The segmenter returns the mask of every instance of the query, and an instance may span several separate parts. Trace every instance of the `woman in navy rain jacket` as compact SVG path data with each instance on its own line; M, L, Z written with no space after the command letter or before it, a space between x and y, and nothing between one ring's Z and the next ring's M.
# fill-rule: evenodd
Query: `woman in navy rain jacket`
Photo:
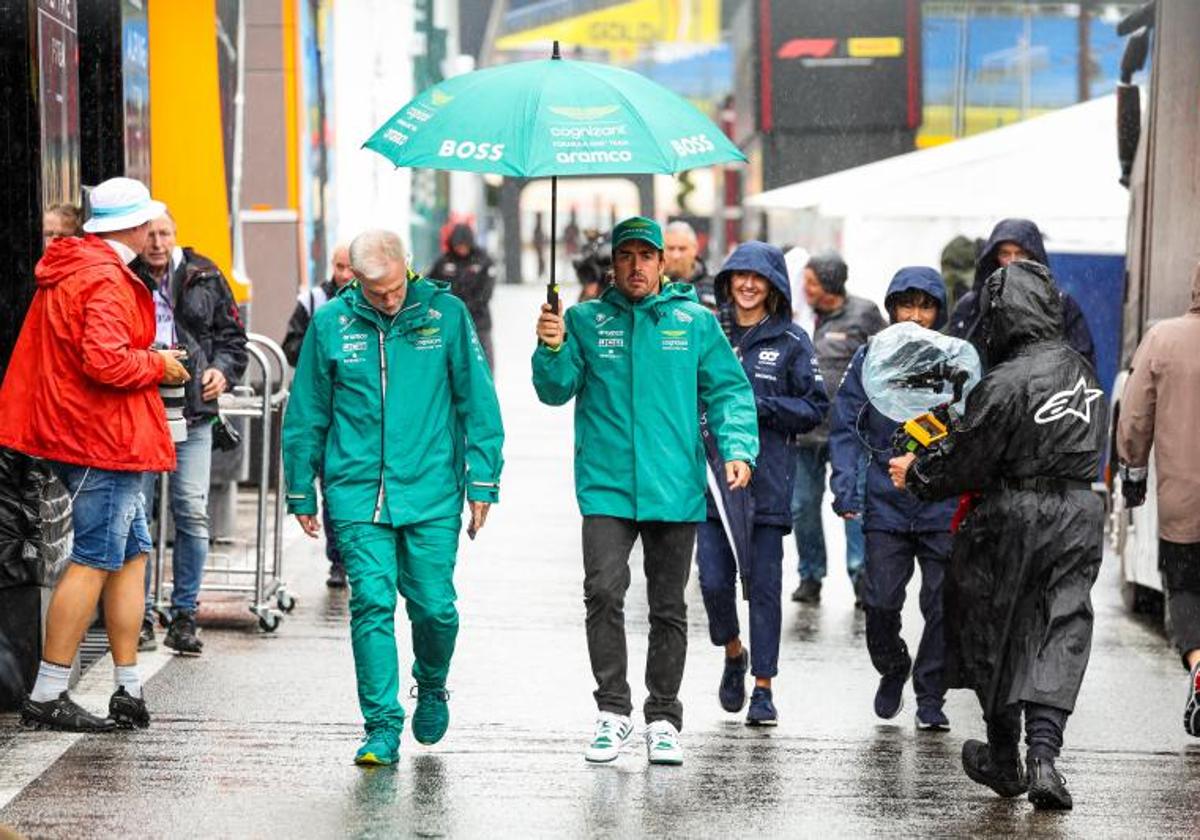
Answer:
M831 415L830 457L832 466L831 485L834 511L844 518L862 517L866 540L865 605L867 645L871 660L881 677L874 703L878 717L893 719L903 708L903 689L911 670L918 703L916 722L921 729L947 729L950 725L943 711L944 688L943 582L951 545L950 525L957 501L925 502L893 486L888 470L893 435L900 425L877 411L868 401L861 376L869 343L858 349L834 399ZM896 272L884 300L892 323L911 320L928 329L938 329L946 322L944 282L938 271L927 267L905 267ZM906 586L914 571L914 557L921 568L920 608L926 622L914 665L900 631ZM855 491L863 452L869 453L864 505Z
M803 329L792 322L790 285L782 251L768 244L754 241L741 244L728 258L714 282L730 341L755 392L761 449L751 488L754 511L751 542L753 561L747 584L749 604L750 652L742 644L737 614L738 572L733 552L710 497L708 518L698 530L698 559L700 582L713 644L725 647L725 666L719 690L719 702L728 712L738 712L746 705L745 674L751 669L756 682L746 720L747 725L773 725L778 721L770 684L776 674L781 627L783 539L791 530L790 504L796 459L790 440L820 424L828 409L828 399L810 338Z

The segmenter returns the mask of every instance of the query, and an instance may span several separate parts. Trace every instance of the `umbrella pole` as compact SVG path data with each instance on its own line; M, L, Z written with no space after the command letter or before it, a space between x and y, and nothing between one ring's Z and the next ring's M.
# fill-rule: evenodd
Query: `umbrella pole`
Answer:
M559 289L556 279L556 250L557 228L556 218L557 196L557 177L552 175L551 180L550 242L550 277L547 289L547 302L550 306L552 311L557 312L559 305Z

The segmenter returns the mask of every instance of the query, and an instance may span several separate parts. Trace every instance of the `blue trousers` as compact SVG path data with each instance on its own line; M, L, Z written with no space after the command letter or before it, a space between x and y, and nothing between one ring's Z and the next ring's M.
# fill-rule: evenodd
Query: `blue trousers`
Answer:
M170 512L175 524L171 565L172 582L171 599L171 612L195 612L209 549L209 535L208 498L211 475L212 443L212 425L207 418L188 426L188 439L176 444L176 469L170 476L168 487ZM152 510L157 491L158 472L145 473L143 489L147 511ZM149 618L153 606L151 592L152 568L148 562L146 574L146 614ZM158 511L159 516L165 516L167 511Z
M920 607L925 623L913 670L913 685L920 707L942 708L945 691L943 675L945 655L943 628L943 584L953 536L947 532L895 532L871 530L866 533L867 558L864 600L867 644L872 663L880 674L892 674L906 671L911 661L906 644L901 636L901 611L905 601L906 587L914 572L915 563L919 563L921 571Z
M758 525L753 528L753 573L749 582L749 607L751 672L757 678L772 678L777 675L781 628L782 568L783 542L787 530L781 526ZM710 638L713 644L722 647L740 635L737 605L741 590L735 559L720 522L709 519L699 525L697 557L700 585L709 623Z
M791 508L794 536L799 557L798 572L802 580L821 580L826 576L827 560L825 541L822 524L822 503L826 487L826 473L828 461L828 445L822 444L814 446L799 446L796 452L796 469ZM846 565L849 578L855 582L862 572L865 561L865 547L861 519L844 521L847 548ZM860 470L859 494L865 494L866 467Z

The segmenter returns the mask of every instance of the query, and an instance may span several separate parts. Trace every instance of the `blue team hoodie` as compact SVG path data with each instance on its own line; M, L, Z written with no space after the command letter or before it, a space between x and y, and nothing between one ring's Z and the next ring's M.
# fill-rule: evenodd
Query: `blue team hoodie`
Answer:
M811 341L805 330L791 321L791 293L786 266L781 249L763 242L751 241L742 244L729 256L713 283L719 301L729 301L731 276L736 271L751 271L763 276L785 299L783 311L770 316L762 325L745 332L738 348L741 362L754 391L758 415L760 451L751 486L755 510L755 523L782 526L790 530L792 521L790 508L795 468L794 436L811 430L823 420L829 408L829 401ZM709 499L709 516L716 519L716 511Z
M831 483L834 510L839 514L856 511L855 490L861 454L869 447L870 461L868 466L865 508L862 512L864 530L907 532L948 531L957 503L956 499L937 502L922 502L910 493L895 489L888 472L888 462L893 455L891 445L893 434L900 425L879 412L868 402L862 380L862 369L869 344L858 349L835 396L831 413L830 456L832 468ZM946 320L944 283L939 273L930 267L907 267L899 270L890 282L885 299L885 306L894 324L893 300L895 295L914 288L924 292L938 300L939 310L933 329L940 329Z

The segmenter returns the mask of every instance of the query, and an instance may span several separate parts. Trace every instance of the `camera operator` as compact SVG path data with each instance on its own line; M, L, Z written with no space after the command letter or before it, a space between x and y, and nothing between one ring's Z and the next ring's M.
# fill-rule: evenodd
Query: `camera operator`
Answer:
M928 502L971 494L954 537L945 585L946 686L975 689L986 721L987 741L969 740L963 744L962 765L968 777L1009 799L1026 791L1036 809L1071 810L1074 801L1055 765L1089 660L1094 618L1090 596L1103 556L1103 505L1090 486L1098 472L1108 420L1103 395L1089 361L1062 338L1063 300L1047 268L1037 262L1017 260L996 270L978 287L982 337L991 367L967 399L963 417L937 448L892 459L888 466L894 485ZM1018 749L1023 716L1027 751L1023 766Z
M70 562L56 584L46 618L46 632L36 684L20 710L25 725L72 731L96 732L150 724L137 665L138 624L142 613L144 565L151 545L144 512L141 480L146 471L170 470L175 462L157 386L184 383L189 376L172 351L153 351L154 311L150 295L127 267L144 245L150 221L164 211L139 181L114 177L91 190L91 216L84 226L87 236L58 238L51 242L36 268L37 287L0 391L0 445L46 460L70 492L74 539ZM81 640L101 600L114 666L115 690L104 718L75 705L67 691L72 665Z
M189 248L177 247L175 221L167 211L151 222L149 235L138 259L131 266L151 291L155 305L157 345L186 351L186 364L193 377L185 387L183 413L186 424L186 440L176 439L177 466L170 479L170 507L175 525L172 565L171 622L163 644L181 653L200 655L203 645L196 634L195 613L209 547L208 495L215 431L217 446L237 445L224 437L217 406L218 396L243 376L247 363L246 334L231 290L222 272L212 261ZM156 648L147 575L146 609L138 645L143 651ZM158 475L148 473L143 491L147 500L154 499Z

